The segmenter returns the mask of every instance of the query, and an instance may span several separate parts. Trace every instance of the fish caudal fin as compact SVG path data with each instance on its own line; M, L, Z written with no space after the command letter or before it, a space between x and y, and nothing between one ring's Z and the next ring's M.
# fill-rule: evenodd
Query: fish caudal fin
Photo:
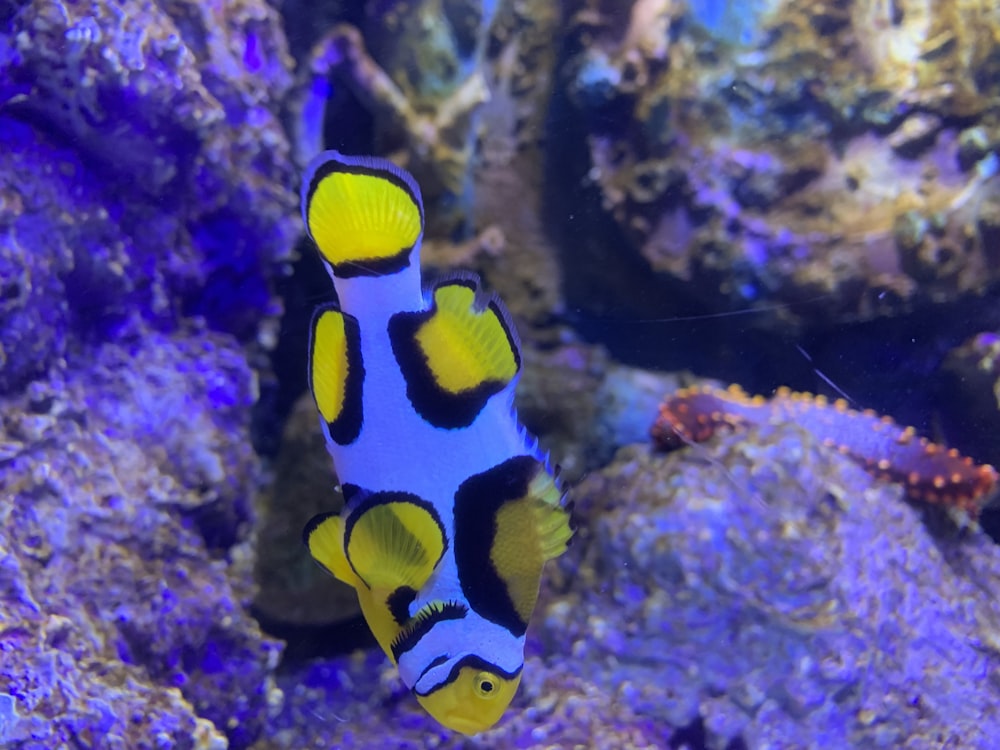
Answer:
M303 540L314 560L338 579L356 588L363 584L351 568L344 551L344 523L337 513L325 513L313 517L303 530Z
M410 175L387 160L369 157L350 157L328 150L316 157L308 167L302 195L303 215L310 235L337 277L378 276L394 273L407 267L423 233L424 215L420 190Z
M367 496L351 515L345 530L347 560L351 567L370 589L393 590L407 586L414 591L420 590L430 577L444 553L445 537L442 522L430 504L411 494L399 492L379 492Z
M361 335L357 320L332 306L318 308L312 320L309 362L309 384L320 414L327 426L331 439L341 445L347 445L358 437L362 424L362 386L364 379L364 369L361 354Z
M423 312L398 314L390 321L390 335L395 355L407 382L407 394L416 411L434 426L453 428L468 426L492 396L506 388L515 381L521 366L519 342L507 312L498 298L482 294L477 277L465 274L448 280L432 289L432 309Z

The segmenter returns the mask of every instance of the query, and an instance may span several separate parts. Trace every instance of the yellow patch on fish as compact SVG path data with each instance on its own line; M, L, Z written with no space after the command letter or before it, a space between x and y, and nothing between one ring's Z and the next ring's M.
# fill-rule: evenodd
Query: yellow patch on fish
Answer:
M323 165L313 171L304 206L307 227L323 258L339 273L350 275L378 275L388 269L395 269L401 262L408 263L408 256L421 236L423 228L423 212L418 196L414 194L411 184L396 170L387 170L381 165L362 160L352 165L341 163L328 165L332 169L323 169Z
M310 386L319 411L326 425L329 437L338 443L345 444L355 439L361 428L361 404L364 373L360 347L360 333L356 319L330 306L319 309L313 320L310 348Z
M417 329L415 337L436 383L445 391L456 394L478 388L488 381L494 381L503 385L509 382L518 371L519 364L505 322L493 307L480 311L474 310L475 290L464 284L448 284L436 288L433 295L434 311L430 318Z

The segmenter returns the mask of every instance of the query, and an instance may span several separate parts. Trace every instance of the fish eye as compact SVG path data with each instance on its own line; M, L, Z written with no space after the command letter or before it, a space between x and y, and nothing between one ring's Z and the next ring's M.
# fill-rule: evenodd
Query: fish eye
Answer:
M477 695L482 698L491 698L496 695L498 686L495 676L488 672L483 671L477 674L475 680L475 690Z

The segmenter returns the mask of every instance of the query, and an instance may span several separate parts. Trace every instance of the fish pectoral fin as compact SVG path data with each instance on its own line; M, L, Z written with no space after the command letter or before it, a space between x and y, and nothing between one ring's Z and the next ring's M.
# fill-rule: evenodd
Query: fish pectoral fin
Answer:
M443 528L440 522L427 508L408 500L383 499L373 494L374 503L360 511L356 519L347 530L346 554L348 563L370 589L393 591L405 586L418 592L433 573L444 552L445 540ZM402 493L383 493L390 498Z
M303 540L314 560L335 577L357 589L363 584L351 567L346 557L344 543L344 520L336 513L325 513L313 517L306 526L303 532Z
M496 512L496 530L490 555L491 562L500 577L505 581L510 598L521 620L527 623L536 603L541 572L545 562L561 555L566 549L573 533L569 511L562 505L562 494L552 476L543 470L529 484L528 492L523 497L505 502Z
M475 390L486 385L501 388L512 382L520 369L521 361L515 330L503 305L495 296L483 297L477 278L470 276L462 276L436 286L433 291L434 313L416 330L415 339L427 362L437 386L447 393L456 394Z
M547 471L540 471L529 485L528 496L532 501L539 543L545 560L553 559L564 553L574 533L571 514L564 502L564 494L554 476Z

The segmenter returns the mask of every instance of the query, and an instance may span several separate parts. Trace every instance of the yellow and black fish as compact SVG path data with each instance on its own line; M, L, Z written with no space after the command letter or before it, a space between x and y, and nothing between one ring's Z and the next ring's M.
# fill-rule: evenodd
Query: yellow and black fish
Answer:
M353 586L375 637L419 702L443 725L469 735L490 728L503 715L521 680L525 633L536 602L543 565L564 551L572 533L562 493L545 456L517 420L512 398L522 365L518 338L504 305L471 274L454 275L428 289L422 288L418 258L425 219L419 188L410 175L385 160L324 152L310 164L302 189L303 216L336 288L340 304L319 308L312 322L309 381L345 498L343 513L320 515L308 523L303 535L313 557L339 579Z

